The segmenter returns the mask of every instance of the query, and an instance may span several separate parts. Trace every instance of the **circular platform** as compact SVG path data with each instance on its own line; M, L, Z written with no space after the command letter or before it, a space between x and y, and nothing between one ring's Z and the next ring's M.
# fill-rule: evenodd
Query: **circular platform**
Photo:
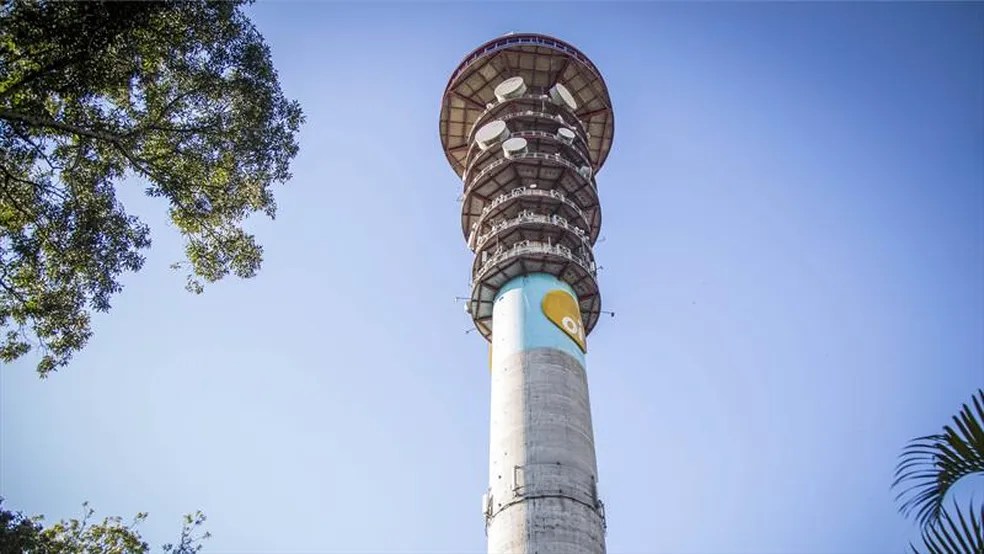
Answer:
M470 235L473 225L477 223L484 209L497 198L519 187L536 184L540 189L557 191L578 205L588 221L587 231L594 241L600 232L601 220L601 209L593 177L583 173L579 167L562 157L538 152L528 152L511 158L500 157L469 178L462 201L462 231L466 240Z
M486 204L480 213L474 215L468 240L469 247L474 251L477 246L477 237L490 231L496 222L511 220L524 211L563 217L566 221L583 229L591 229L595 234L588 234L588 243L593 244L597 238L598 226L593 226L589 223L597 218L585 213L577 203L564 195L561 191L541 189L535 183L528 187L519 187L496 197Z
M531 241L523 241L490 257L480 266L472 283L472 289L468 309L480 333L488 340L492 334L492 318L494 299L501 286L517 276L539 272L552 274L569 284L577 295L586 336L591 332L599 319L601 303L596 276L596 267L593 261L583 259L566 247Z
M496 87L513 77L522 77L527 89L518 94L548 95L556 83L563 83L577 109L575 115L585 124L593 170L600 170L612 145L614 133L614 119L608 90L598 70L586 56L568 43L555 38L539 34L513 34L487 42L469 54L452 74L446 87L441 107L440 126L441 139L447 158L456 172L461 176L465 169L465 157L470 143L469 136L475 121L491 107L500 102L495 93Z

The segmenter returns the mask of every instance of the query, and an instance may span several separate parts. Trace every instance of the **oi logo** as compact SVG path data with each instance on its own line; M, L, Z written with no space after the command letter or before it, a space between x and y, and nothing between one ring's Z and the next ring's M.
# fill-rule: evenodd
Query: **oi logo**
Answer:
M545 295L542 302L542 309L547 318L565 332L579 347L586 354L586 340L579 306L573 296L565 290L555 289Z

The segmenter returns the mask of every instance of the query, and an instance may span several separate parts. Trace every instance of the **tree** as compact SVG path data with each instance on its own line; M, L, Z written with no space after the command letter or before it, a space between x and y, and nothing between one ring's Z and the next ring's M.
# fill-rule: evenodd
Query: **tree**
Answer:
M2 499L0 499L0 554L148 554L151 548L142 538L136 527L147 518L147 513L138 513L129 524L118 517L108 517L97 523L90 522L95 511L84 502L82 519L63 520L47 528L42 525L43 517L29 517L2 509ZM201 512L184 516L179 543L162 545L162 551L166 554L197 554L202 548L201 541L210 537L209 533L201 530L206 518Z
M120 274L139 270L144 262L142 251L151 245L148 227L127 212L116 196L116 188L128 175L144 180L148 195L165 199L170 219L185 239L186 260L174 265L187 269L187 289L195 292L231 273L242 278L253 277L261 265L262 248L241 226L247 217L258 212L274 218L276 206L271 187L290 179L289 164L298 151L295 137L303 118L298 102L285 99L263 38L242 11L243 1L95 2L17 1L0 4L0 362L11 362L37 347L41 355L37 370L42 377L65 364L89 340L91 313L109 310L111 297L121 290Z
M943 426L943 433L914 438L904 450L897 466L892 487L903 487L896 497L903 515L915 517L922 529L922 538L926 552L930 554L984 554L984 503L976 509L972 500L966 512L954 501L952 511L943 507L947 494L956 483L967 476L984 474L984 390L980 389L972 399L972 405L964 404L958 415L953 417L953 426ZM911 544L913 552L919 551Z
M15 513L2 509L2 499L0 499L0 554L28 552L32 550L37 550L40 542L40 533L44 527L34 519L23 516L20 512Z

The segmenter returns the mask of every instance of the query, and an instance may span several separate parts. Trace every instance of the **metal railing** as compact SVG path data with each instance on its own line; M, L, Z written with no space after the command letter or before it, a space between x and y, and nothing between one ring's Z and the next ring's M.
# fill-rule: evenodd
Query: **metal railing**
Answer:
M569 248L563 245L527 240L515 243L511 248L498 248L483 262L471 284L472 288L483 280L490 269L506 259L528 255L552 255L561 257L580 265L591 277L596 277L596 265L593 261L577 255Z
M585 243L584 247L589 249L587 233L579 227L568 222L566 218L558 215L552 215L540 214L527 210L523 210L516 217L495 222L487 233L478 236L476 242L476 248L480 248L493 236L508 229L530 223L557 226L569 231L578 237L581 241Z
M592 188L597 190L593 178L593 171L589 165L579 167L562 156L558 154L547 154L538 152L514 153L511 158L501 158L490 164L484 168L470 180L465 180L465 185L466 195L473 188L474 184L495 169L505 164L526 159L534 159L547 160L552 162L556 162L568 168L585 179Z
M586 142L589 137L589 134L583 122L574 114L570 112L573 121L570 121L559 113L552 113L539 110L531 110L527 109L499 114L499 119L504 121L521 117L533 117L541 119L550 120L566 125L577 127L579 138ZM514 103L518 100L528 100L539 98L539 95L532 96L526 95L517 98L511 99L501 102L495 102L481 114L474 121L467 135L466 142L470 143L474 141L474 136L478 129L491 113L501 106L510 103Z
M522 196L538 196L549 197L557 199L571 208L586 221L587 219L582 209L573 201L568 198L560 191L553 189L548 190L535 188L523 187L518 187L493 199L492 202L485 206L482 211L481 217L483 217L493 208L509 200Z
M449 79L446 89L450 89L460 75L466 71L476 62L487 55L514 45L522 45L526 44L544 46L560 51L586 66L600 80L600 73L591 61L581 52L572 46L556 39L542 35L517 35L505 37L491 41L475 50L464 59Z
M583 151L573 144L566 142L554 133L537 130L522 130L509 133L509 138L515 137L522 138L544 139L557 142L575 153L579 157L582 164L589 167L592 165L589 156ZM494 147L484 150L477 150L480 152L471 159L476 149L476 144L472 143L470 147L464 164L466 168L463 174L462 178L465 182L473 170L475 165L483 158L483 154L494 155L495 149ZM579 140L586 150L587 147L578 135ZM497 145L501 145L500 141Z

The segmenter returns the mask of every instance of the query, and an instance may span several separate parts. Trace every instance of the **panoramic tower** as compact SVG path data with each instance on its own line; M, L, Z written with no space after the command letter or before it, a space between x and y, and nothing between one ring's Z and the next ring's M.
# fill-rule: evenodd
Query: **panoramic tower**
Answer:
M480 333L490 342L491 414L489 486L482 502L490 553L603 554L605 515L598 493L596 460L585 367L586 338L598 320L601 306L592 247L600 231L601 213L595 178L612 145L614 122L608 90L599 72L583 53L561 40L538 34L510 34L484 44L467 56L452 74L443 96L439 128L446 157L463 182L461 225L467 244L475 252L470 295L466 307Z

